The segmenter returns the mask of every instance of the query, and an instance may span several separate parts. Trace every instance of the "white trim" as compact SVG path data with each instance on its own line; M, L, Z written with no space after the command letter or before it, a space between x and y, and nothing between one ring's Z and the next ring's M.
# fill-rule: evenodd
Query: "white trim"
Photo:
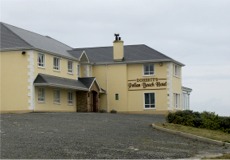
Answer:
M53 71L60 72L61 70L61 58L59 57L53 57L53 67ZM58 62L59 66L58 67L60 68L56 69L55 70L54 66L55 68L54 61L55 58L59 60L59 64Z
M89 59L84 49L83 51L80 57L79 56L79 61L81 61L82 56L85 55L87 59L87 63L90 63Z
M145 77L146 76L147 77L156 75L155 74L155 64L153 63L146 63L142 64L142 76ZM153 74L151 74L145 75L145 65L149 65L152 64L153 66Z
M156 93L154 92L150 92L147 91L143 92L143 109L146 110L156 110ZM154 108L145 108L145 94L148 93L154 93Z
M167 100L168 100L167 102L168 106L168 110L173 110L173 103L172 99L173 101L172 86L172 78L173 74L172 76L173 66L172 68L173 64L171 62L167 64Z
M37 67L40 68L45 68L46 66L46 55L44 53L38 52L37 55L37 60L36 58L37 63ZM43 59L44 63L43 61L43 66L39 66L39 61L38 63L39 55L43 55L44 58ZM31 52L33 52L32 50Z
M73 68L74 65L73 64L74 64L72 60L67 60L67 72L68 74L72 74L73 76L74 66ZM69 72L69 62L71 62L72 63L72 70L73 71Z
M34 100L35 96L35 89L33 84L34 78L34 68L35 64L34 63L35 61L34 56L35 58L34 53L33 51L28 51L28 67L27 65L28 71L28 96L29 100L28 98L29 107L28 105L29 110L32 110L33 112L35 105L35 98ZM37 63L37 58L36 61ZM38 64L37 65L38 67Z

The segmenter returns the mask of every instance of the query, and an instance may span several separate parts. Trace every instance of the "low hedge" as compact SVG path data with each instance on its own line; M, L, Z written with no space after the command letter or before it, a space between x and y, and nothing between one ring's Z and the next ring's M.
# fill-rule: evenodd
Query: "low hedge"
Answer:
M200 128L204 128L214 130L221 130L227 133L230 133L230 117L223 117L219 116L213 112L207 112L205 111L201 113L197 112L194 112L190 110L187 110L183 111L178 111L174 113L169 113L166 118L168 123L172 123L195 127Z

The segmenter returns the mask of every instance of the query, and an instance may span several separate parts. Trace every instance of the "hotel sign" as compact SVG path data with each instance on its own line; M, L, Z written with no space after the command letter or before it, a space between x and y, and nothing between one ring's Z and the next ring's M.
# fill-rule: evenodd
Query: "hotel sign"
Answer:
M128 89L129 91L142 90L162 90L166 89L167 85L167 79L165 78L136 78L138 79L128 80Z

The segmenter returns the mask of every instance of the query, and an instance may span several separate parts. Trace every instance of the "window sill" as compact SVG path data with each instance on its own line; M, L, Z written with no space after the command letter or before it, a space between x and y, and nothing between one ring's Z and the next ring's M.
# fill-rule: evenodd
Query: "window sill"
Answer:
M43 69L45 69L45 66L38 66L38 68Z
M54 72L60 72L60 70L53 69Z
M68 106L73 106L73 103L68 103Z
M141 76L146 77L155 76L155 74L144 75L144 74Z
M157 108L144 108L144 110L155 110Z
M62 103L58 102L54 102L55 105L60 105Z
M73 75L73 72L66 72L70 75Z
M45 101L38 101L39 104L45 104Z
M173 75L175 78L181 79L181 76Z

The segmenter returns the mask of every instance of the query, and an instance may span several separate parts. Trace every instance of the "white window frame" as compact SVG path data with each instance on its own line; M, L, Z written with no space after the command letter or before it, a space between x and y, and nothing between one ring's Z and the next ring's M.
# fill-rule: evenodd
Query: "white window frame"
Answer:
M155 109L156 107L156 96L155 92L146 92L146 93L145 92L143 96L144 100L143 98L144 104L144 109ZM146 102L145 99L146 101L145 96L147 94L153 94L154 98L154 103L152 104L153 103L148 103L152 100L149 100L149 102ZM147 104L149 107L146 107Z
M68 91L67 93L67 97L68 105L73 105L73 92L72 91Z
M53 57L53 69L57 71L60 71L60 58L56 57Z
M152 63L146 63L148 64L143 64L143 75L146 76L153 76L155 71L154 66L154 64ZM153 70L151 71L150 69L152 65ZM147 71L146 69L147 66Z
M38 53L37 63L38 67L45 68L45 54L41 53ZM40 59L41 57L41 61L40 63Z
M60 104L61 102L61 93L59 89L54 89L53 96L53 102L56 104Z
M73 61L68 60L67 65L67 67L68 73L73 74ZM70 68L70 66L71 66L71 67Z
M181 103L180 100L180 94L176 93L172 94L174 95L174 106L176 109L180 108Z
M44 103L45 101L45 88L38 88L38 102L40 103Z
M174 65L173 70L174 76L179 77L181 76L181 67L179 65L175 64Z

